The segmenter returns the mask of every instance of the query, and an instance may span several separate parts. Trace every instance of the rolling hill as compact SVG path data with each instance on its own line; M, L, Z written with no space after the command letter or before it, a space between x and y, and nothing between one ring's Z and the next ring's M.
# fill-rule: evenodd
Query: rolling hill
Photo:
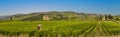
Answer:
M27 14L20 14L12 15L7 18L4 19L8 20L12 20L25 21L34 21L43 20L43 17L46 16L47 16L48 19L49 17L49 20L100 20L100 15L103 17L101 18L105 17L105 14L100 14L86 13L80 13L69 11L59 12L55 11L52 11L48 12L39 12ZM115 16L114 15L114 17L115 17ZM119 16L118 15L118 17L119 17Z

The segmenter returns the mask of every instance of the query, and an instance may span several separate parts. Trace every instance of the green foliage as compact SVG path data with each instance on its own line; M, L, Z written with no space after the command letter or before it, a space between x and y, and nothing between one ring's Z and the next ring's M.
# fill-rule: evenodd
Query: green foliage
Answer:
M10 17L7 19L11 20L15 20L19 21L17 20L24 21L32 21L43 20L43 15L48 15L51 21L52 20L96 20L97 13L96 15L94 14L93 14L79 13L70 11L60 12L55 11L51 11L51 12L37 13L26 14L20 15L12 15L15 17Z
M30 37L34 36L39 37L71 37L69 36L77 37L81 35L86 36L92 35L91 36L91 37L97 35L95 34L100 34L100 36L104 35L108 36L109 35L116 35L120 34L120 28L119 24L115 23L117 22L107 21L99 21L101 22L97 21L39 21L25 22L21 21L23 22L19 21L12 21L10 22L4 22L0 23L0 34L5 35L15 35L19 36L21 34L28 34L29 36ZM37 28L36 28L38 24L42 24L41 30L37 30Z

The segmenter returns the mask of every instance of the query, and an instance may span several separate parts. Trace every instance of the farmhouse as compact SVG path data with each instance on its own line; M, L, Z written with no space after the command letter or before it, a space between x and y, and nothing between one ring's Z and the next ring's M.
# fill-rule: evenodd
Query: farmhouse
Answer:
M106 20L104 15L102 18L102 20Z
M43 15L43 20L46 20L44 21L50 20L49 16L47 15Z

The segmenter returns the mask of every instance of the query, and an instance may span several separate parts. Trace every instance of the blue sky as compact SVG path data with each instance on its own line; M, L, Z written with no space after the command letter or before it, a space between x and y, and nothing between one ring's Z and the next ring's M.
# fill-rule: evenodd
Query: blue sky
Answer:
M73 11L77 12L92 13L103 14L107 14L120 15L120 1L118 0L0 0L0 15L10 15L15 14L28 13L39 12L54 11Z

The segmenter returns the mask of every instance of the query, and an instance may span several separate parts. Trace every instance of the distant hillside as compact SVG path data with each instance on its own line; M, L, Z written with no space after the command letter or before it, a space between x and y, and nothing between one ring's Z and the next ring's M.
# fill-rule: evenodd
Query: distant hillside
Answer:
M102 17L106 15L102 14L99 14L85 13L80 13L69 11L60 12L54 11L50 11L52 12L40 12L27 14L19 14L13 15L6 19L13 20L26 21L32 21L45 20L43 19L46 14L48 20L49 17L49 20L99 20L100 18L99 19L100 15L102 15Z
M9 16L0 16L0 20L3 20L9 18Z

